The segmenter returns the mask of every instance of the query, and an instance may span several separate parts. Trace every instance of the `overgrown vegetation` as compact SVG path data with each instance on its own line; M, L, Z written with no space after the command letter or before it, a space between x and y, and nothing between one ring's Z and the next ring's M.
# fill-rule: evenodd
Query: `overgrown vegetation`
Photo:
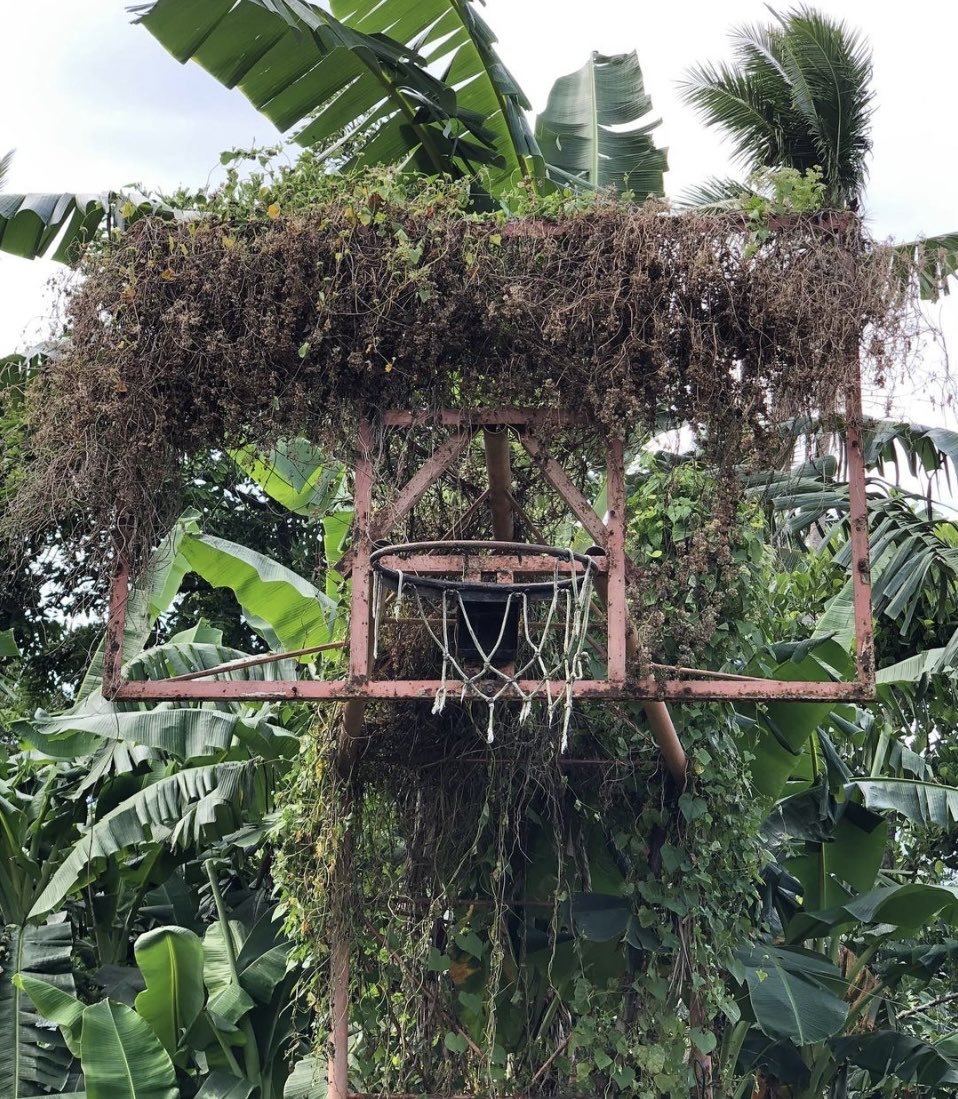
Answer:
M534 137L484 24L464 0L333 0L332 9L254 0L216 12L217 33L195 33L206 11L188 0L162 0L144 22L173 52L241 85L286 128L290 89L312 135L347 141L280 169L266 150L250 174L228 153L224 188L149 200L6 201L0 220L0 249L67 256L86 240L86 285L73 300L73 344L48 361L3 360L3 478L28 560L2 591L0 709L0 1096L73 1095L102 1099L293 1099L323 1093L330 1016L328 940L345 924L352 940L350 1088L476 1092L777 1099L945 1099L958 1084L956 957L954 684L958 665L958 531L934 498L958 454L958 436L941 429L866 421L879 698L866 707L789 703L675 708L691 771L681 794L664 779L639 707L577 707L566 754L540 706L521 724L508 704L495 710L490 744L485 706L369 708L363 750L347 775L335 768L336 715L292 705L115 703L101 693L102 649L82 675L86 609L119 505L138 574L122 649L127 676L193 675L254 650L277 654L343 637L345 586L332 567L348 545L351 485L331 454L349 457L357 414L399 404L564 403L584 412L585 428L548 439L580 489L603 510L602 452L589 427L629 437L630 608L641 629L641 661L690 659L726 673L823 680L852 677L847 486L831 446L849 366L859 353L874 376L905 362L913 292L936 293L956 264L953 237L885 252L863 238L856 219L820 209L859 202L867 147L868 55L846 29L804 8L742 38L745 85L762 112L711 111L761 176L702 196L724 205L718 218L629 203L662 190L663 152L618 124L650 109L635 55L593 59L559 85ZM485 465L476 447L416 505L404 535L488 534L477 491ZM589 540L513 445L517 535L585 548ZM436 655L415 625L386 622L378 672L435 672ZM338 676L344 666L335 648L315 663L284 660L223 672L230 680ZM416 440L382 445L377 502L424 459ZM413 42L455 58L447 86L420 66ZM795 466L781 416L802 412L808 460ZM347 92L310 105L303 71ZM928 479L927 494L901 490L897 463ZM351 159L406 168L328 176ZM687 428L687 447L662 449L662 429ZM613 180L639 195L575 193ZM425 106L405 127L408 86ZM39 368L24 421L21 383ZM108 209L117 233L93 235ZM601 675L601 642L587 656ZM820 79L837 60L842 80Z
M42 369L31 396L32 460L7 522L18 537L64 515L62 485L96 545L121 515L135 556L141 560L181 504L183 458L215 448L267 447L281 437L304 435L338 457L349 456L358 416L387 408L479 407L492 404L575 408L610 431L644 431L661 422L694 424L705 452L726 464L774 456L771 423L799 413L833 411L856 364L863 332L871 369L880 375L901 349L903 302L883 253L866 245L854 220L811 215L770 230L757 248L737 216L672 215L656 204L639 208L610 197L526 196L519 219L470 213L468 188L439 182L403 184L394 173L352 177L312 176L294 203L282 176L256 214L213 206L200 222L139 221L119 240L89 259L86 276L70 304L71 346Z
M732 712L697 706L682 714L683 737L693 762L693 777L685 791L676 790L651 744L640 706L584 705L576 709L566 752L543 705L523 722L515 704L496 707L492 743L487 743L486 705L449 705L439 714L378 705L367 717L364 744L356 765L342 774L338 721L326 718L305 746L283 813L282 852L276 875L287 907L286 928L302 958L315 962L307 998L322 1010L330 983L329 942L345 933L353 945L351 1016L360 1030L352 1061L360 1089L410 1093L611 1091L683 1097L692 1085L688 1037L704 1055L717 1043L703 1021L736 1014L734 997L721 979L760 913L760 872L769 856L759 836L763 805L742 775ZM678 544L692 537L689 512L706 512L700 478L649 473L634 494L629 549L654 546L664 520ZM730 551L738 562L722 628L739 657L761 633L745 621L761 612L750 594L768 578L768 560L756 526L732 535ZM403 626L402 649L415 648L415 629ZM383 642L383 660L393 659L398 633ZM327 1039L320 1029L317 1054Z

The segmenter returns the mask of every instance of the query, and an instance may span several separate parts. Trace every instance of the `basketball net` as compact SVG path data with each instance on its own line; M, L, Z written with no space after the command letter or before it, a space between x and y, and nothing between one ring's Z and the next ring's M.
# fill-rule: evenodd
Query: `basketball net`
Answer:
M580 574L576 568L576 556L569 550L569 572L559 572L560 559L557 555L551 596L531 598L526 592L512 590L503 597L501 629L493 644L484 646L469 613L470 601L456 588L443 589L431 598L424 597L413 576L398 569L394 615L398 619L408 591L412 592L416 613L442 657L441 685L435 695L432 713L442 713L450 692L450 678L460 680L459 701L478 698L488 704L487 744L494 743L495 707L501 701L520 700L519 722L526 722L534 701L543 700L550 725L561 710L561 753L567 749L574 683L584 677L583 662L592 601L593 569L588 563ZM517 660L510 670L497 667L493 661L502 642L514 607L518 608L521 660ZM373 656L378 656L379 634L383 596L382 576L376 571L373 578ZM464 626L475 649L466 663L454 652L455 632L452 622ZM442 622L438 632L430 620L430 613L438 601ZM518 681L534 679L534 685L523 690ZM561 682L562 690L555 693L551 685Z

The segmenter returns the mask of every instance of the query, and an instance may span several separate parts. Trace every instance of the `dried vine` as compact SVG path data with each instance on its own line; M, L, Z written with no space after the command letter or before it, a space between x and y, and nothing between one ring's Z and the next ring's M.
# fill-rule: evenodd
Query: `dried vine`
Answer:
M364 176L330 183L322 204L251 220L220 212L198 222L139 221L112 246L88 258L84 279L70 301L71 347L46 366L29 393L30 463L7 517L7 532L19 538L80 514L70 538L98 546L120 512L125 516L131 552L138 561L170 520L180 499L184 458L303 434L347 458L358 415L392 407L515 405L575 408L611 432L651 431L663 421L692 424L707 452L726 467L758 455L769 458L771 424L785 416L835 409L861 349L879 374L897 352L905 303L892 282L886 257L863 241L859 223L843 215L807 215L772 230L757 247L739 216L674 215L659 205L634 206L601 196L582 205L511 221L468 213L461 187L400 188L395 180Z

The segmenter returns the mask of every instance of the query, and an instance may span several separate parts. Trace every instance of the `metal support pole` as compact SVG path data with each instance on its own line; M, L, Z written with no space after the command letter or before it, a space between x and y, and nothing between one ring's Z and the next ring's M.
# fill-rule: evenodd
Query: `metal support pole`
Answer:
M338 928L330 952L331 1008L331 1031L332 1049L328 1064L327 1089L328 1099L346 1099L348 1092L348 1007L349 985L349 947L348 940L342 928Z
M867 497L864 456L861 435L862 414L860 377L857 371L849 384L846 396L846 422L850 513L851 575L855 629L856 671L858 681L874 691L875 661L873 637Z
M624 473L624 448L621 440L614 438L609 441L607 465L607 489L608 507L606 545L607 573L606 593L608 644L608 679L612 682L624 682L627 674L627 618L625 552L626 491Z
M488 497L492 519L493 537L497 540L511 542L514 538L514 515L511 497L512 477L508 428L503 427L495 428L486 427L483 432L486 464L489 484L489 493Z
M622 639L621 678L625 678L628 669L634 669L638 659L639 643L637 628L628 613L625 596L625 568L624 564L625 510L624 454L621 442L613 442L609 449L607 476L609 507L609 531L607 537L607 571L595 574L594 581L596 590L608 608L609 679L613 680L612 653L620 635ZM666 766L679 789L683 789L686 782L687 758L678 736L667 705L662 701L649 699L641 703L649 723L651 732ZM620 591L616 594L621 617L618 625L621 635L613 633L613 591L611 586L617 572ZM619 517L618 530L612 525L617 512ZM616 556L612 551L622 545Z
M119 689L122 681L123 647L129 596L129 571L123 547L117 545L117 556L111 588L110 599L102 662L102 692L106 698L112 699Z

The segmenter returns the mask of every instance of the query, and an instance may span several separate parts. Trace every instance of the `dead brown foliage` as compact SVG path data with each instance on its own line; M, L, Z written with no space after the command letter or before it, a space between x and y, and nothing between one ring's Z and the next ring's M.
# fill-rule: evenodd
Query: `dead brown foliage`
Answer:
M389 408L561 405L581 411L614 433L648 430L662 418L694 424L712 454L727 464L764 452L772 419L836 407L867 332L867 349L882 369L902 304L880 254L863 246L857 221L824 215L795 220L755 247L740 216L672 215L653 204L640 208L607 201L552 223L469 219L459 211L380 210L369 225L345 201L295 217L238 224L143 220L105 253L92 259L70 305L73 345L38 378L29 400L33 460L8 516L8 530L19 537L80 511L86 536L98 540L123 515L134 558L140 558L178 507L184 458L198 453L304 434L348 460L358 416Z

